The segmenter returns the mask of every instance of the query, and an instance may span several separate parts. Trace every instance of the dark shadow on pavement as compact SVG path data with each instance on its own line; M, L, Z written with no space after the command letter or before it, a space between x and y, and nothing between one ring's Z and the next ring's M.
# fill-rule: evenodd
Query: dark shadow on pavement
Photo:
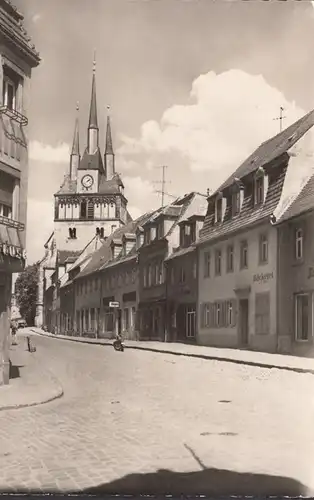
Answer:
M287 496L294 497L302 495L307 495L307 488L299 482L291 478L259 474L234 472L234 471L218 469L207 469L195 472L180 473L161 469L154 473L136 474L131 474L109 483L105 483L92 488L83 490L83 494L104 495L102 494L135 495L213 495L226 496L224 495L255 496Z
M11 361L10 360L9 369L9 379L13 379L21 377L20 376L20 368L24 368L23 367L22 365L13 365Z

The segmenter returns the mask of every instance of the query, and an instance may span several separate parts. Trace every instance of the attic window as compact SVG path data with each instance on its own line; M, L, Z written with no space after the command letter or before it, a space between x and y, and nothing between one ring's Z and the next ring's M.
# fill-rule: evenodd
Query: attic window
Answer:
M240 196L240 189L238 189L232 193L232 216L235 216L239 214L240 212L241 197Z
M291 135L288 139L290 142L297 138L297 134L298 135L295 131L295 133Z
M218 223L222 221L222 196L220 195L218 196L215 202L215 222Z
M263 168L262 167L257 170L257 171L255 175L254 184L254 205L256 206L260 205L264 202L265 198L265 193L267 190L267 182L266 182L268 178Z

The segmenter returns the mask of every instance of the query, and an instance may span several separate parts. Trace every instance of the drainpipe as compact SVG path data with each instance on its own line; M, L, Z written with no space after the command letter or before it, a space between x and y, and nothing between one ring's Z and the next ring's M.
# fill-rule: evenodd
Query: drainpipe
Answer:
M100 325L100 318L102 310L102 274L100 270L100 292L99 309L99 314L97 320L96 335L96 339L100 338L99 337Z
M168 342L168 313L169 309L168 304L168 289L167 264L165 260L163 261L164 269L165 291L165 316L164 335L164 342Z

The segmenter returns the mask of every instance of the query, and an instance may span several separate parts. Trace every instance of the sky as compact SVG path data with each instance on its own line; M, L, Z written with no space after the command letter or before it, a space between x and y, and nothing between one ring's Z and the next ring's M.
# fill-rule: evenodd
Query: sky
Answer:
M25 26L42 58L41 65L33 70L28 128L30 167L27 242L28 262L32 263L43 256L45 243L53 229L53 195L58 189L69 169L69 151L73 136L76 102L79 101L81 154L86 145L87 125L91 86L93 53L96 48L96 70L98 113L102 148L104 142L106 106L110 104L117 172L122 174L131 215L135 217L161 204L160 193L161 165L166 165L166 201L170 202L177 196L193 190L206 193L207 188L214 190L263 141L279 132L279 109L284 106L284 128L314 107L314 13L313 2L280 1L194 0L52 0L13 0L25 17Z

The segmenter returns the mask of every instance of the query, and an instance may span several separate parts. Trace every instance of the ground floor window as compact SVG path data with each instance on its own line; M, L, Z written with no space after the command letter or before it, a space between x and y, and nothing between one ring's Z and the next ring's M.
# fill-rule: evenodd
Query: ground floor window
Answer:
M270 295L269 291L264 293L257 293L255 296L255 335L266 335L270 333Z
M211 328L232 327L236 326L236 299L229 299L227 300L218 300L214 302L205 303L201 304L201 310L200 308L201 318L201 324L203 328Z
M309 340L312 332L310 331L312 330L310 322L311 320L311 308L310 306L311 302L311 298L310 294L303 293L305 294L299 294L295 296L295 332L296 340Z
M189 338L194 338L196 333L196 312L194 307L190 306L189 305L186 309L186 337Z
M126 307L123 311L123 326L124 330L128 330L130 326L129 317L129 309L127 308Z
M106 312L104 315L104 323L105 331L107 331L112 332L114 329L114 317L113 312Z

